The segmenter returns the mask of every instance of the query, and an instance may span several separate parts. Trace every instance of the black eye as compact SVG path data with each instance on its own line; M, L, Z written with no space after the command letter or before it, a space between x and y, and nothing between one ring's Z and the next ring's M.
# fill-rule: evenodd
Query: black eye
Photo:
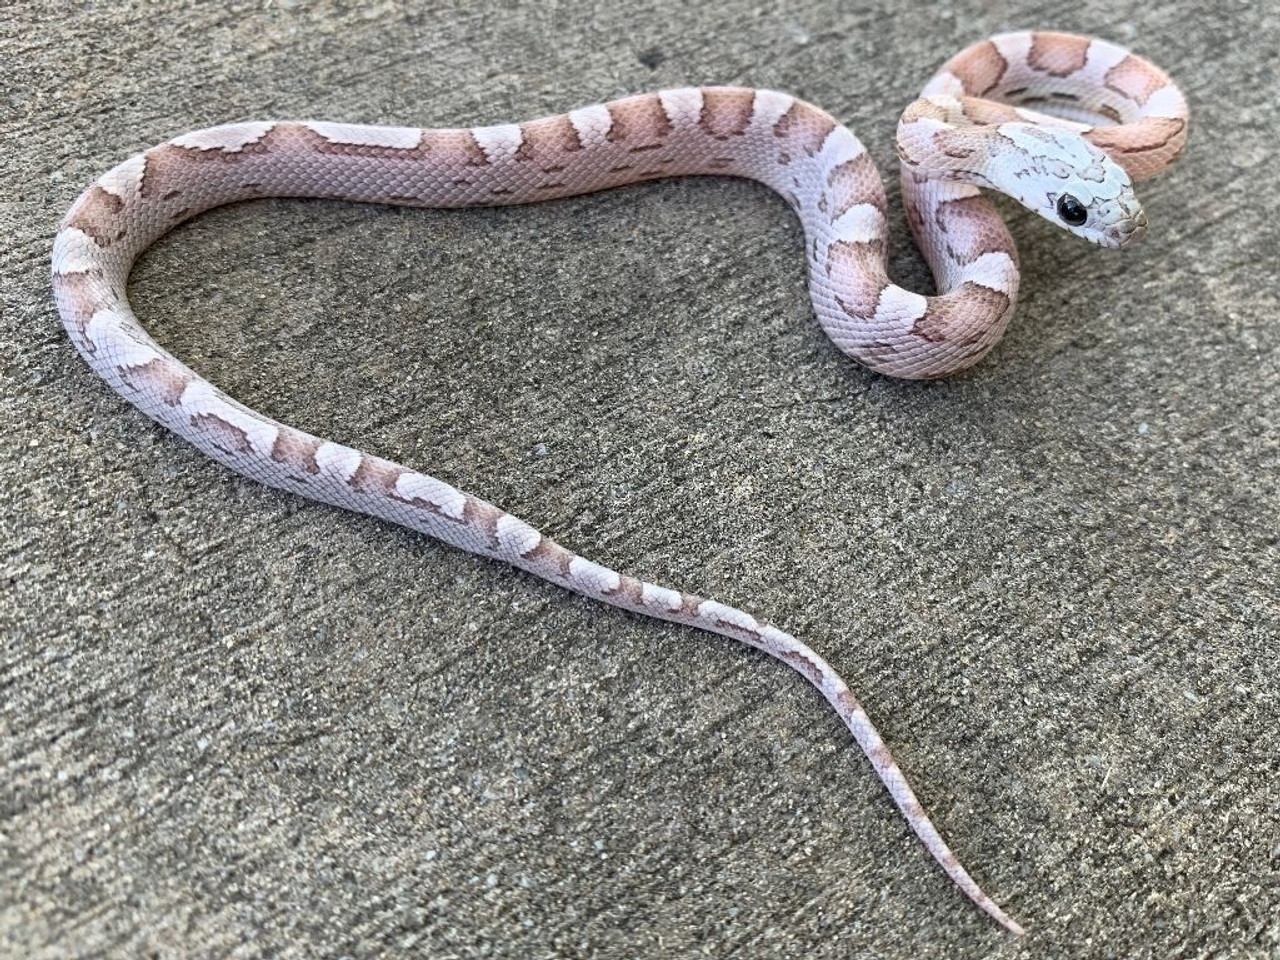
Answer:
M1057 200L1057 212L1062 221L1071 226L1079 226L1085 223L1088 217L1088 210L1078 199L1071 195L1065 193Z

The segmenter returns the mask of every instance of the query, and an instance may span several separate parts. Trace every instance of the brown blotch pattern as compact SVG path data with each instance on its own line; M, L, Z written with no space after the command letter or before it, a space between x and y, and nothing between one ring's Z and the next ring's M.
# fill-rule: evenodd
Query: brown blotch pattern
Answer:
M874 767L892 766L894 763L891 753L885 745L877 744L866 752Z
M910 231L918 246L923 249L922 241L924 224L924 216L919 204L914 202L904 202L904 210Z
M1008 68L1008 64L994 43L990 41L986 41L960 54L947 63L945 69L961 80L965 93L971 96L982 97L989 93L1001 80Z
M912 102L904 111L900 119L900 123L905 124L915 123L923 119L929 119L941 122L950 122L950 112L940 105L930 100L922 98Z
M260 142L281 145L292 140L289 145L294 148L326 155L388 159L416 159L422 156L421 143L414 147L399 147L383 145L357 144L339 142L328 139L305 125L292 123L279 123Z
M1098 113L1115 124L1120 124L1124 122L1124 118L1119 110L1110 104L1101 104L1095 108Z
M874 316L882 293L889 283L885 268L885 253L883 240L863 243L842 241L832 245L828 252L827 269L829 277L840 277L842 295L837 300L845 313L854 318L865 319Z
M847 718L864 711L860 703L851 691L846 686L837 692L837 700L841 713ZM888 761L892 766L892 757Z
M1134 180L1140 180L1155 175L1176 158L1186 143L1186 120L1179 118L1167 118L1149 117L1136 123L1113 127L1098 127L1086 132L1085 138L1110 156L1126 170Z
M246 432L218 415L209 413L197 413L190 416L192 426L213 439L214 447L230 454L247 454L252 452L252 445Z
M1034 33L1027 62L1035 69L1056 77L1065 77L1081 69L1086 63L1090 40L1086 38L1056 33Z
M624 599L630 608L642 611L650 612L644 601L643 589L644 585L643 581L628 575L621 574L619 586L611 595Z
M317 450L325 442L318 438L283 425L279 430L271 452L272 460L287 466L297 467L310 474L315 475L320 473L320 468L316 459Z
M952 159L961 160L968 159L984 151L984 145L976 141L972 135L961 129L938 130L932 137L932 142L939 153Z
M793 650L785 650L777 652L776 656L799 672L815 685L820 687L823 682L823 673L811 659L802 652Z
M671 134L672 127L659 97L655 94L621 100L606 106L613 122L605 138L612 143L632 141L635 145L661 143Z
M524 564L546 568L555 573L562 579L568 578L571 563L574 558L574 554L554 541L547 537L543 536L535 547L522 557Z
M1002 316L1010 305L1009 297L1004 293L967 280L958 288L946 294L929 299L926 313L912 325L912 334L932 343L947 342L962 345L979 345L992 329L993 319Z
M715 629L731 636L751 642L757 641L761 638L759 631L733 621L721 619L713 616L709 620Z
M169 406L175 406L193 377L189 372L185 371L172 361L162 357L158 357L145 364L121 370L121 378L135 391L157 399Z
M698 616L698 610L702 603L705 602L705 598L697 595L681 592L680 594L682 606L678 612L672 612L676 616L688 621L696 620Z
M894 141L895 152L900 162L906 166L914 168L920 166L927 158L926 154L917 155L912 151L918 149L923 145L920 137L904 137Z
M836 121L828 114L800 101L796 101L774 126L774 136L788 141L797 149L802 150L809 155L817 153L829 134L837 125Z
M872 204L883 212L883 192L878 171L868 154L863 153L831 169L827 179L827 190L823 197L827 202L828 212L834 221L850 208L859 204Z
M581 150L581 142L567 114L523 123L520 128L522 141L514 157L519 161L543 160L557 158L563 153Z
M935 214L935 221L940 231L945 235L948 251L952 259L963 265L968 265L987 253L1002 252L1016 259L1016 251L1008 236L991 228L994 221L991 204L984 197L974 196L938 203Z
M225 150L214 148L183 147L170 143L161 144L147 151L144 174L139 185L140 196L147 197L176 195L195 182L199 182L200 175L186 172L193 168L232 167L246 162L259 155L293 147L309 147L314 149L318 143L328 143L323 138L297 123L277 123L258 141L243 145L239 150Z
M251 154L179 147L165 143L147 151L145 171L138 190L143 198L177 196L194 182L198 183L206 170L212 167L222 167L243 163ZM260 153L262 142L252 145Z
M981 124L998 124L1023 120L1013 106L995 101L977 98L963 98L963 110L965 118L974 123Z
M77 229L88 235L100 246L107 246L123 238L126 233L125 222L119 215L124 205L123 200L95 184L83 197L68 220L66 225Z
M1130 54L1109 70L1104 79L1105 86L1140 105L1145 105L1152 94L1167 84L1167 79L1154 70L1145 62Z
M497 549L501 544L498 534L498 523L505 514L503 510L481 499L465 494L465 499L461 523L480 529L486 534L492 548ZM428 501L416 500L414 505L424 507L450 520L456 520L456 518L442 514L438 506Z
M401 499L396 494L396 485L401 475L406 472L404 468L384 459L363 454L358 468L347 482L351 488L361 493L378 495Z
M94 349L92 342L87 339L85 331L96 310L111 305L115 298L102 295L103 278L98 271L85 273L57 274L53 275L53 286L56 298L65 315L69 316L80 341L90 350Z
M741 89L706 90L703 95L703 104L698 125L711 136L719 140L726 140L743 134L750 124L754 108L754 91Z
M418 150L424 151L429 155L462 166L487 166L489 161L484 151L470 130L463 129L425 130Z

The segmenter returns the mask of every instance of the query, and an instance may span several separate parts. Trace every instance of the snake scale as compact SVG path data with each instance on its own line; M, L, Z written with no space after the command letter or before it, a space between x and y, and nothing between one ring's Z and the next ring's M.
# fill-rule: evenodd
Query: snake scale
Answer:
M900 378L940 378L976 364L1002 336L1015 306L1019 280L1016 249L1006 226L979 188L997 189L1071 232L1104 246L1119 246L1143 236L1147 224L1131 185L1169 165L1185 144L1188 114L1184 98L1165 73L1146 60L1104 40L1058 33L1020 32L998 35L961 51L937 72L897 125L903 200L913 235L936 278L939 295L923 296L894 285L887 276L887 202L879 174L855 135L821 109L780 92L729 87L665 89L530 122L465 129L394 128L321 122L249 122L196 130L149 149L105 173L72 205L54 242L52 286L70 339L96 373L140 410L234 471L276 488L403 525L626 610L720 634L770 653L813 683L843 720L910 826L950 878L982 909L1015 934L1023 931L975 882L936 830L859 701L830 665L801 641L737 608L634 578L585 559L506 511L422 472L291 427L238 403L160 347L139 325L125 295L131 265L145 248L180 222L218 205L261 197L316 197L429 207L520 204L673 176L726 175L755 179L781 194L803 223L812 304L825 332L842 351L872 370Z

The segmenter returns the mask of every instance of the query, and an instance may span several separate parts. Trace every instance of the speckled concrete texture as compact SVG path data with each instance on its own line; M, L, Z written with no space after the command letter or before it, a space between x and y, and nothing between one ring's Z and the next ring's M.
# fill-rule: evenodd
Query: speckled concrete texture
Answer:
M1280 494L1280 181L1275 150L1280 10L1273 4L708 3L448 5L154 2L68 6L26 1L0 9L0 375L0 953L7 957L252 957L1248 958L1280 956ZM420 467L529 518L566 545L621 569L741 605L803 636L839 668L865 702L941 829L986 888L1031 931L1015 943L969 904L922 852L838 721L799 676L735 643L627 616L401 530L266 490L233 475L147 421L89 373L61 331L46 279L51 241L61 213L97 173L167 136L220 122L281 117L438 126L520 120L655 87L711 82L780 87L849 121L892 184L894 119L941 60L988 33L1022 26L1080 30L1132 45L1174 74L1193 105L1192 146L1173 172L1141 188L1153 228L1143 246L1114 253L1089 247L1006 205L1026 270L1021 307L1008 338L977 370L954 382L903 385L860 371L821 335L806 297L800 231L778 197L743 181L686 179L510 211L434 212L303 201L258 201L205 214L156 245L134 272L134 306L161 343L241 400L301 427ZM892 269L900 281L926 288L926 272L899 226Z

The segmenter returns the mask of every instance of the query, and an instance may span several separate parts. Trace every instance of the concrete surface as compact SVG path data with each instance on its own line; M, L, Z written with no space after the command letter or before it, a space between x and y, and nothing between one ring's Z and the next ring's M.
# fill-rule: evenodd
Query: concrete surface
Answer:
M0 949L7 957L359 957L404 953L435 957L1263 957L1280 955L1280 697L1276 690L1280 427L1280 182L1275 165L1276 4L1015 4L661 3L443 7L156 3L7 6L3 18L1 495ZM986 33L1024 25L1091 31L1141 48L1182 82L1195 111L1191 151L1170 175L1143 188L1152 234L1140 249L1103 253L1011 210L1027 273L1019 318L993 357L960 382L908 386L861 372L827 342L809 313L798 226L764 189L732 181L670 182L520 210L444 214L314 202L261 202L207 214L159 244L134 273L133 302L160 340L235 396L298 425L423 467L522 514L574 548L624 569L742 604L806 637L847 675L961 857L1031 933L1015 944L978 913L926 858L821 699L792 672L734 644L630 617L405 532L269 491L237 478L146 421L89 373L59 329L45 274L55 223L83 185L117 161L172 134L218 122L279 117L434 125L519 120L647 88L716 81L775 86L815 100L852 124L891 179L895 116L941 60ZM899 230L895 274L923 286L926 274Z

